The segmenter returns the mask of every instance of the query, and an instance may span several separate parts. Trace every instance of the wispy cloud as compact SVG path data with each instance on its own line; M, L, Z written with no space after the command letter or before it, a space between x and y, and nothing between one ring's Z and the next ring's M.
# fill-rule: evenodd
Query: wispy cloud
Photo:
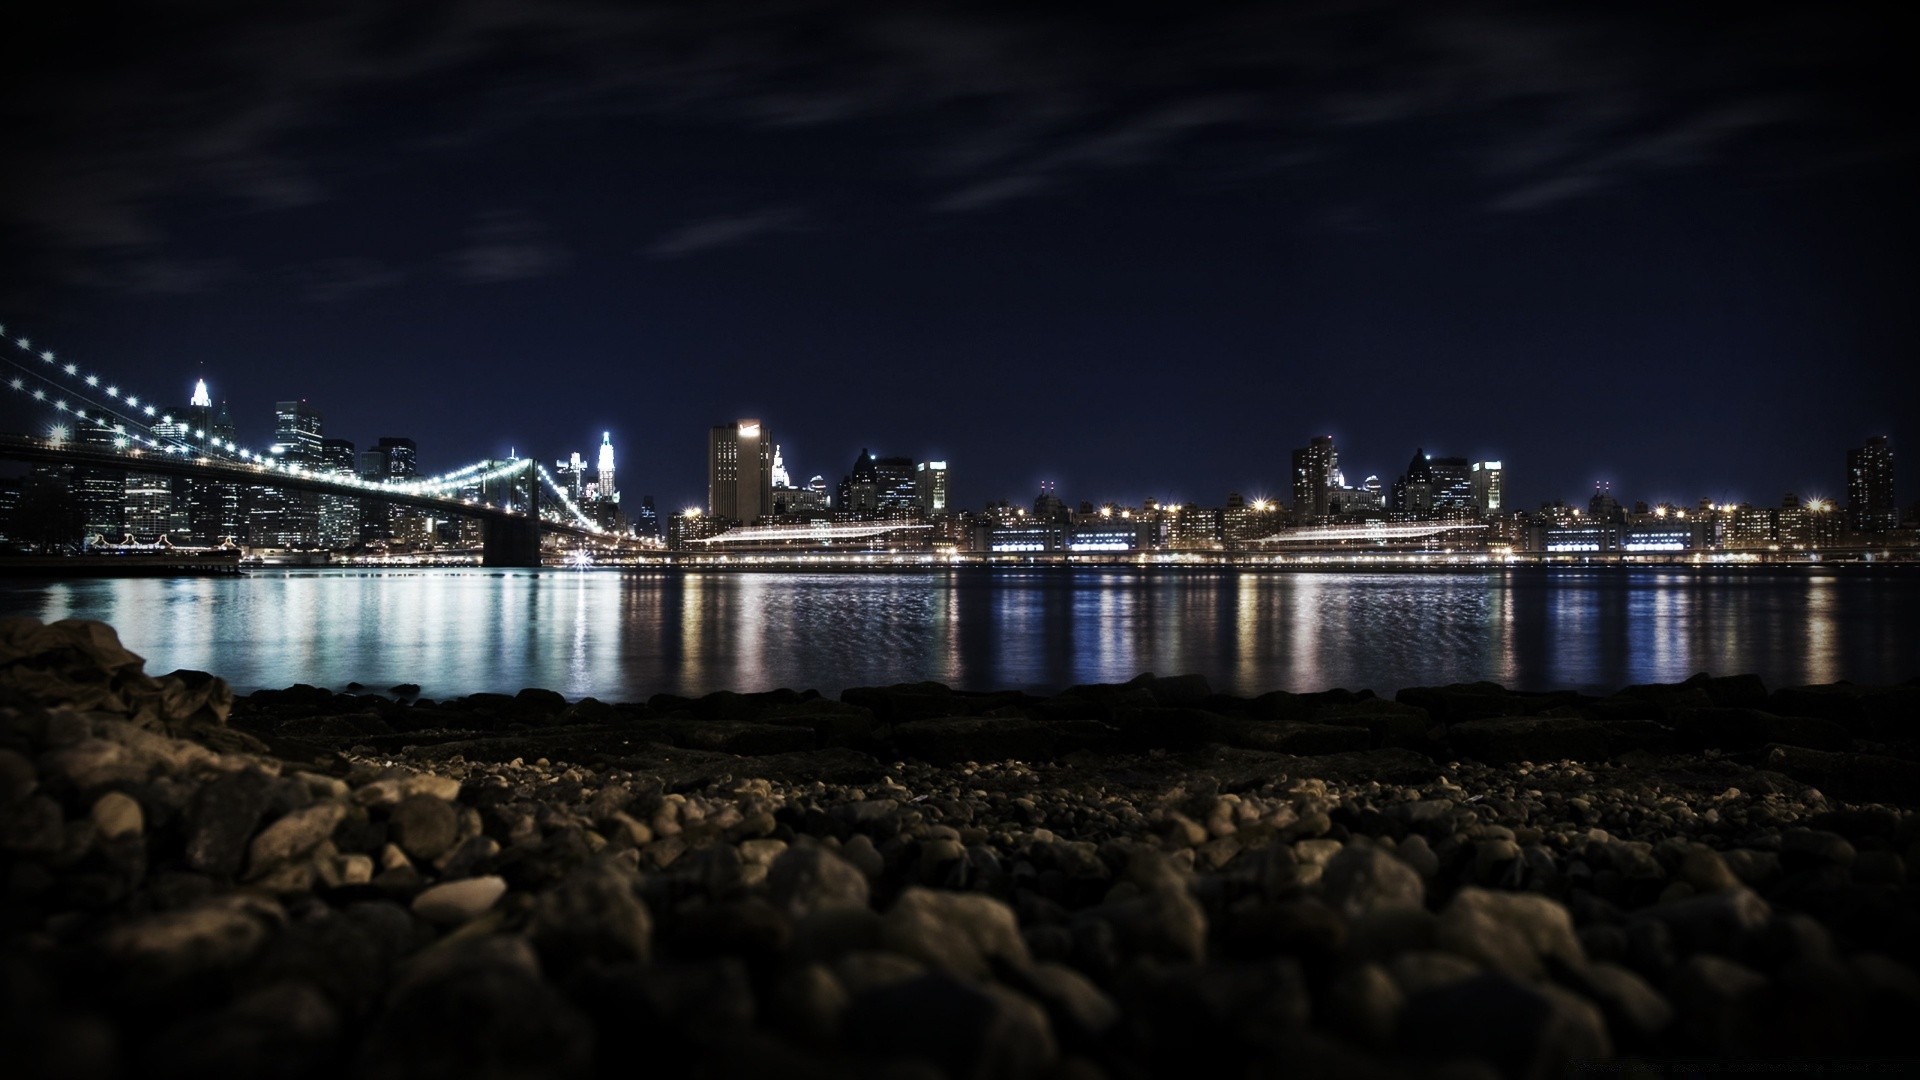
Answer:
M1843 168L1882 158L1911 133L1885 101L1907 82L1900 38L1879 13L1752 5L1705 33L1695 20L1637 7L1508 5L1489 0L1400 5L1381 0L1191 8L1147 22L1022 4L985 9L904 0L878 8L851 0L760 0L695 6L659 0L488 0L440 5L253 5L216 16L158 7L131 9L117 29L141 50L92 48L90 24L49 8L47 37L19 36L8 98L9 165L0 178L0 224L27 240L43 270L84 278L89 264L180 253L169 208L274 213L325 205L350 177L409 168L409 156L493 144L557 123L652 118L754 138L770 130L866 124L897 161L891 181L938 212L978 211L1070 189L1079 177L1163 163L1203 140L1238 149L1208 160L1227 173L1282 148L1355 163L1379 159L1345 150L1390 144L1408 168L1460 174L1463 210L1534 211L1646 176L1709 164L1769 139ZM552 271L565 257L553 243L498 235L456 257L457 274L492 282ZM788 226L754 214L687 225L647 249L666 259L774 233ZM369 103L393 101L405 123L365 125Z
M408 281L412 275L405 269L368 257L341 257L321 260L294 267L291 273L305 299L320 303L332 303L395 287Z
M469 242L466 246L449 254L447 260L452 276L471 283L488 284L544 277L564 269L572 254L550 238L545 227L523 214L513 211L495 211L484 216L469 232Z
M675 259L717 249L741 245L772 234L798 231L806 227L804 214L796 208L781 207L740 215L716 217L687 224L665 233L646 248L646 254L653 259Z

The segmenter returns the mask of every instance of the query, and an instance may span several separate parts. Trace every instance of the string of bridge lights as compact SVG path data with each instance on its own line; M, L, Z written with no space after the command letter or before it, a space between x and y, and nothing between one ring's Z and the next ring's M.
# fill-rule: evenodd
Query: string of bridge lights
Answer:
M50 348L35 353L31 338L10 335L6 326L0 323L0 339L9 340L19 354L40 364L22 363L17 355L0 350L0 360L20 372L7 380L6 386L82 424L91 424L113 435L116 449L154 449L170 455L211 454L268 471L275 471L356 490L381 490L414 495L458 499L457 489L502 479L525 468L523 458L501 463L484 460L429 478L370 480L348 474L326 473L215 437L203 428L183 433L206 444L196 447L184 438L154 431L159 426L174 427L174 418L131 392L123 392L118 385L90 372L83 374L77 362L61 362ZM543 480L581 526L595 532L604 531L584 513L542 467L537 467ZM129 410L123 412L88 395L96 391ZM86 389L60 385L60 375L80 382ZM460 500L474 506L479 500L468 498Z
M582 527L593 533L599 534L605 531L598 523L594 521L579 508L561 485L556 482L543 465L534 466L540 477L565 508Z

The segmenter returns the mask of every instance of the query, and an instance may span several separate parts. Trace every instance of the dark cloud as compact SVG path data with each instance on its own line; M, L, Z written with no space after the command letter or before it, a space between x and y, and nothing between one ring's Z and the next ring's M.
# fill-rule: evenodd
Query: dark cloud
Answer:
M1241 173L1280 153L1338 157L1349 141L1420 126L1395 168L1465 187L1460 210L1531 211L1606 192L1636 177L1708 164L1774 138L1795 138L1835 163L1876 159L1862 148L1902 144L1882 102L1902 63L1881 16L1865 7L1813 15L1801 6L1754 4L1715 13L1591 4L1434 3L1414 6L1353 0L1085 13L1062 6L772 0L712 5L515 0L438 4L261 5L215 0L190 7L137 4L112 22L57 8L12 14L16 88L7 95L10 171L0 223L54 272L84 277L86 263L171 251L179 211L272 213L321 207L354 178L423 167L412 157L513 141L571 119L644 119L739 132L897 124L898 184L933 211L979 211L1068 188L1085 176L1152 165L1209 140L1230 140L1241 161L1215 154L1215 167ZM456 260L468 279L501 280L551 271L557 249L521 241L476 247ZM780 228L747 211L660 237L654 254L683 253Z

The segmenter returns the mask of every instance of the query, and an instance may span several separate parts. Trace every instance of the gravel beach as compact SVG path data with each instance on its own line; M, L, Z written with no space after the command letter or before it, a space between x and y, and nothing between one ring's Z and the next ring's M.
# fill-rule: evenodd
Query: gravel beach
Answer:
M1075 688L1049 697L911 685L846 690L837 701L795 690L602 704L537 690L427 702L411 688L289 688L239 697L204 672L151 677L103 623L0 621L0 847L7 1068L13 1076L570 1077L642 1075L1086 1078L1166 1075L1548 1077L1586 1070L1658 1075L1742 1069L1919 1068L1920 976L1920 685L1771 688L1743 675L1628 688L1610 696L1514 693L1492 685L1227 697L1192 675Z

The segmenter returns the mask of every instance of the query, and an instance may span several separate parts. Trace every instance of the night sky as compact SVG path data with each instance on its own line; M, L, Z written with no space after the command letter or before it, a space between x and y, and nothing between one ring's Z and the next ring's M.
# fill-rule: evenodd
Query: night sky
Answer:
M796 476L841 477L858 450L950 459L956 504L1030 498L1043 478L1071 500L1287 495L1288 452L1318 432L1335 434L1348 480L1397 476L1414 450L1504 459L1515 505L1585 497L1602 477L1626 500L1843 495L1843 452L1875 433L1894 437L1904 502L1915 498L1919 144L1909 110L1915 39L1892 5L1373 4L1113 5L1096 18L1034 4L245 3L11 4L0 18L0 322L153 398L182 401L202 373L232 405L246 443L268 443L275 399L307 397L333 437L413 436L433 469L514 450L554 459L614 432L622 491L673 507L704 503L706 427L746 416L766 420ZM13 397L0 406L0 430L42 430L49 421Z

